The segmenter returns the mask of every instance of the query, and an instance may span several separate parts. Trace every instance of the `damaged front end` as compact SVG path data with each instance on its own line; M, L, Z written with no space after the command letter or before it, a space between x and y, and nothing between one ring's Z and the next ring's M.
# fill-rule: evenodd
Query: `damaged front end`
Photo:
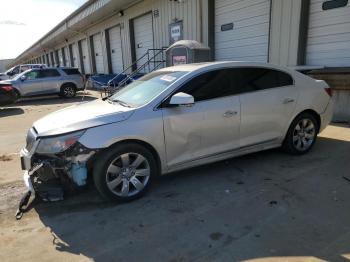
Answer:
M63 199L64 191L69 191L86 184L87 180L88 165L89 161L96 152L96 150L87 148L78 141L85 131L80 131L57 136L45 137L38 137L34 127L28 131L26 147L22 149L20 153L22 169L25 170L24 175L24 180L28 190L37 195L45 201L57 201Z

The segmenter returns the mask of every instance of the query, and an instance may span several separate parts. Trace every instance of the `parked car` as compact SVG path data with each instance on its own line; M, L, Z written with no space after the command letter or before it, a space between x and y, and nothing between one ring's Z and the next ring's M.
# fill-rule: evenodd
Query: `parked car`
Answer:
M61 67L59 68L46 68L30 69L18 75L14 78L9 80L1 81L0 80L0 84L6 84L12 86L15 90L18 97L24 97L42 95L53 94L57 94L63 97L69 98L75 96L77 91L84 89L84 79L82 75L77 68Z
M24 64L22 65L18 65L14 67L10 68L10 69L3 73L0 73L0 81L10 79L19 74L27 70L34 68L44 68L48 67L44 64Z
M79 186L84 185L88 176L91 176L99 192L106 198L116 200L131 200L144 194L156 176L245 154L280 147L289 153L299 155L307 153L314 145L318 133L326 127L331 119L333 106L331 89L324 81L316 80L295 71L282 67L261 63L231 62L208 63L184 65L166 68L150 73L123 88L107 99L79 104L50 114L34 123L27 136L27 144L20 154L26 183L30 190L37 190L36 181L46 181L50 178L64 177Z
M0 83L0 106L4 106L12 104L17 100L17 96L15 91L13 87L9 85L1 85Z

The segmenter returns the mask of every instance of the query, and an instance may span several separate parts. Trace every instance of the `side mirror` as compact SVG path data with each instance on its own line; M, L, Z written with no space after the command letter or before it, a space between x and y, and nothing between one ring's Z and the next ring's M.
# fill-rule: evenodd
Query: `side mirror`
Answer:
M169 104L171 105L186 106L190 106L194 104L194 97L191 95L181 92L179 93L177 93L171 97Z
M22 82L26 80L28 78L24 75L20 77L20 79Z
M13 72L7 72L8 77L9 76L12 76L13 74Z

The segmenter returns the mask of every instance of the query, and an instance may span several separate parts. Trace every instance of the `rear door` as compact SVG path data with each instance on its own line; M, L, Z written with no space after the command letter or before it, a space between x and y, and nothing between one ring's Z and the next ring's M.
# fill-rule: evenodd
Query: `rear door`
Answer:
M240 88L241 116L240 147L245 147L258 144L273 142L283 138L286 126L295 108L297 95L293 79L289 74L276 70L255 67L257 68L248 68L232 69L231 77L233 77L236 86Z
M60 90L61 80L61 76L58 70L54 69L42 69L40 72L40 79L42 83L42 93L58 93Z
M233 150L239 147L240 104L238 96L231 83L229 70L224 69L201 74L188 82L176 92L184 92L190 94L194 97L195 101L194 105L190 107L184 107L180 106L174 107L170 105L163 108L163 113L165 140L167 151L167 157L168 167L170 168L183 163L198 160L204 157L211 156Z

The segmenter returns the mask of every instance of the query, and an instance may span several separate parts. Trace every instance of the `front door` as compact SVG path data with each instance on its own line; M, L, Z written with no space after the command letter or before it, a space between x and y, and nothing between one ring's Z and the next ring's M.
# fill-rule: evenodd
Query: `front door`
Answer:
M41 93L42 89L42 85L41 80L39 77L39 70L33 70L24 74L25 78L21 80L20 85L21 95L26 96L36 95Z
M174 107L165 105L162 110L163 111L164 131L167 156L168 167L171 168L184 163L233 150L239 147L240 106L239 98L234 93L228 70L217 70L210 72L204 73L196 77L185 84L176 92L184 92L193 96L195 100L195 104L190 107L184 107L180 106Z

